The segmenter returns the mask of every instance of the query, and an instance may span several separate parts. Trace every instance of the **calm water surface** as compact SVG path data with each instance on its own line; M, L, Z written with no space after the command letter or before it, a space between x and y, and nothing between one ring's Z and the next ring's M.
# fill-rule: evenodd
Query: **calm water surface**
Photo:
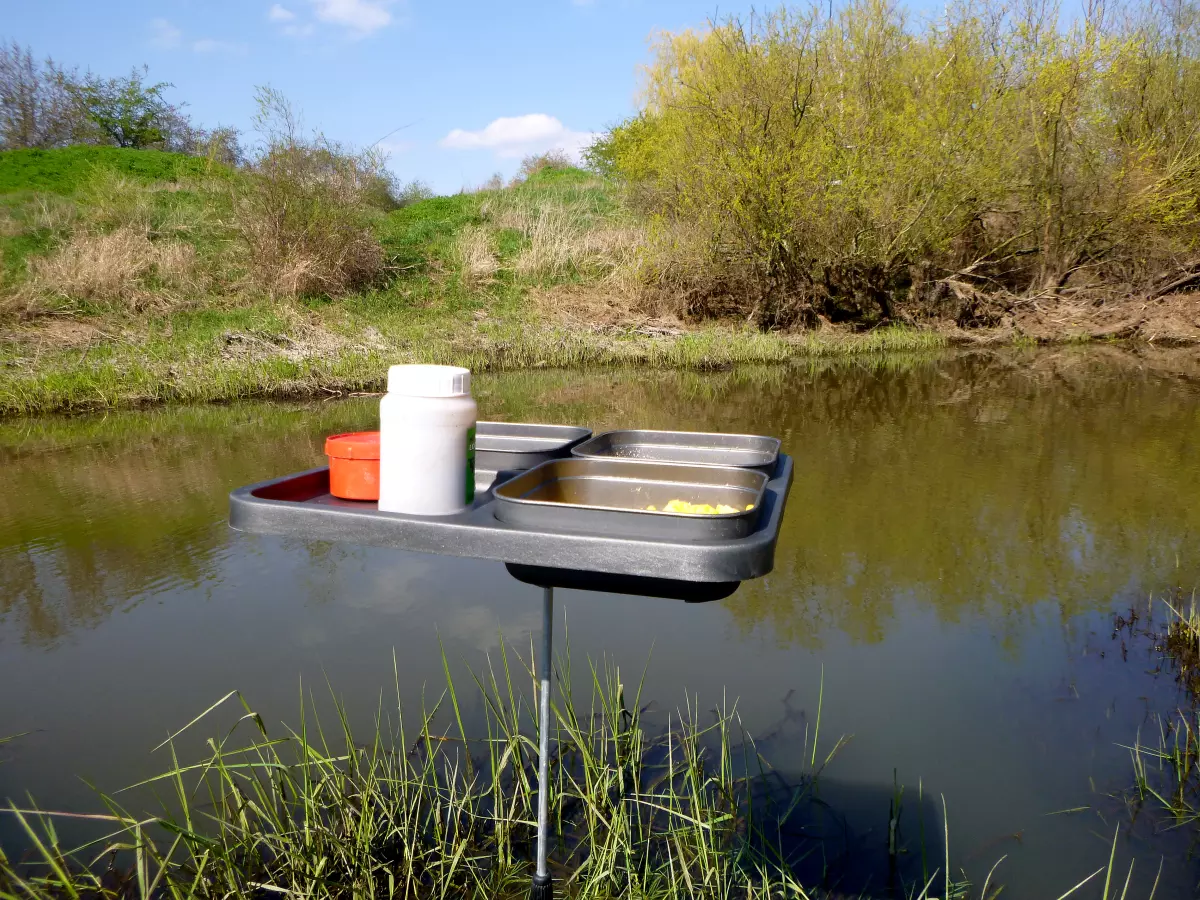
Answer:
M704 708L734 699L761 752L784 774L804 771L823 676L820 754L851 737L827 768L820 792L843 824L836 853L856 859L843 885L862 888L882 867L893 783L905 785L905 828L914 848L919 808L938 831L945 797L952 863L978 881L1006 853L999 874L1013 895L1055 897L1107 860L1113 828L1130 819L1116 793L1130 782L1128 743L1179 700L1148 649L1112 638L1112 617L1173 588L1200 586L1200 394L1186 355L1163 367L1101 351L983 354L695 374L647 372L525 373L477 379L481 417L591 425L778 434L798 465L773 574L709 605L561 591L559 607L575 659L608 657L634 680L648 663L645 695L666 711L697 697ZM319 463L325 434L375 427L376 400L353 399L300 405L253 404L0 423L0 733L33 732L0 750L0 795L57 809L92 810L98 804L87 782L112 790L168 767L150 748L230 689L240 689L269 722L296 723L301 687L332 685L364 729L392 680L393 650L406 705L437 697L443 683L438 638L461 673L482 667L503 639L525 649L540 626L539 594L507 577L502 564L238 534L225 525L228 490ZM1120 868L1136 857L1134 896L1144 896L1164 855L1159 897L1193 896L1200 872L1183 831L1164 838L1136 826L1117 843ZM0 844L21 846L11 822L0 819Z

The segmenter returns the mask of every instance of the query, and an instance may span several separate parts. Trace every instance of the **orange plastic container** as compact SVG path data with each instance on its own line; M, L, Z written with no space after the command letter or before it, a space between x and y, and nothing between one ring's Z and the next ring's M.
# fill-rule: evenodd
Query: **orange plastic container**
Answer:
M335 497L352 500L377 501L379 497L380 443L379 431L341 434L327 438L325 452L329 459L330 473L330 493Z

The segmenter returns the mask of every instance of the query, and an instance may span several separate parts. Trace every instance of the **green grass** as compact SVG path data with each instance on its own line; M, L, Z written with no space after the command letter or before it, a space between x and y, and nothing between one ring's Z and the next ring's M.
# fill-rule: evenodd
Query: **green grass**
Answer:
M52 150L24 149L0 151L0 194L21 191L39 191L69 196L88 183L98 170L107 170L145 183L168 182L228 173L228 168L205 159L160 151L92 146L76 146Z
M535 822L536 709L521 693L534 674L502 647L496 664L473 679L486 723L477 737L467 735L457 714L459 694L447 671L447 689L430 707L408 712L381 696L373 734L364 742L354 735L335 697L329 728L311 696L293 726L275 734L240 694L231 693L170 737L163 748L171 761L167 772L102 799L106 811L86 818L99 834L77 847L68 846L59 834L72 817L25 807L8 809L35 852L32 864L0 859L0 897L150 896L195 897L287 895L313 897L518 897L527 892ZM767 770L738 726L736 709L720 709L713 725L700 725L701 709L688 705L657 730L642 721L640 687L612 667L592 667L588 696L572 695L569 661L564 656L552 727L551 793L552 869L561 895L581 898L731 896L808 897L791 876L771 837L768 807L751 807L749 786ZM160 811L144 815L124 808L122 795L148 788L164 796ZM201 731L208 734L208 752L193 761L180 755ZM815 791L815 771L787 802L794 805ZM114 853L124 861L115 872L104 873Z
M632 331L598 334L552 326L537 326L518 322L481 325L453 311L435 315L366 315L343 309L330 325L332 332L360 336L367 327L376 331L378 346L362 347L352 341L333 349L305 346L302 334L290 339L296 317L282 316L267 304L242 309L197 311L158 320L136 339L100 339L90 347L35 351L15 344L0 345L0 416L93 410L169 402L207 402L254 398L289 398L382 390L388 365L404 362L454 363L480 371L632 366L710 371L745 364L781 363L790 359L855 354L884 356L888 350L932 352L945 345L936 335L899 330L860 337L807 338L799 342L780 335L711 327L678 336L654 337Z

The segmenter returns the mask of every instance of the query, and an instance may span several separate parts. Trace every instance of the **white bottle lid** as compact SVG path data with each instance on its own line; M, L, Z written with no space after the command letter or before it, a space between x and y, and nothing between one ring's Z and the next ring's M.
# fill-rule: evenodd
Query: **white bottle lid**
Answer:
M411 364L409 365L394 365L389 368L387 389L389 393L395 393L404 396L434 398L462 397L470 395L470 370L452 366Z

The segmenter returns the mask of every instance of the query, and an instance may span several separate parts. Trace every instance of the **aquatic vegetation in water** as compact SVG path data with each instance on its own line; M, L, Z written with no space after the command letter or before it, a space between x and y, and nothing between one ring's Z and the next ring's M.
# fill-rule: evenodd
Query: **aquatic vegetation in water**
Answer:
M1200 823L1200 612L1197 608L1195 593L1188 599L1178 592L1161 602L1169 612L1165 628L1148 625L1140 633L1154 640L1154 650L1162 655L1162 662L1174 676L1186 703L1169 715L1158 718L1150 734L1144 737L1141 731L1129 750L1133 769L1133 786L1127 799L1135 815L1149 807L1164 817L1155 827L1169 829ZM1132 611L1129 617L1119 617L1116 624L1133 632L1138 621L1136 613Z
M514 670L502 646L498 664L474 678L486 720L486 738L468 739L453 680L436 703L412 720L397 706L378 709L375 734L364 744L354 737L340 703L334 730L321 724L314 700L301 710L298 726L276 736L240 693L229 694L168 738L171 770L127 790L164 789L171 795L160 812L147 818L124 808L116 795L102 797L109 813L86 818L106 832L72 850L58 837L66 815L10 807L39 860L26 866L0 858L0 895L25 897L160 895L207 897L283 894L311 896L515 896L527 890L535 820L536 709L515 686L533 671ZM569 658L561 659L551 769L552 870L564 893L574 896L807 896L790 873L771 829L770 803L752 806L750 787L766 769L729 706L708 714L691 701L659 730L648 728L639 685L626 685L616 667L592 667L590 696L572 696ZM236 720L226 734L208 739L209 754L193 763L181 762L180 751L193 735L233 712Z

